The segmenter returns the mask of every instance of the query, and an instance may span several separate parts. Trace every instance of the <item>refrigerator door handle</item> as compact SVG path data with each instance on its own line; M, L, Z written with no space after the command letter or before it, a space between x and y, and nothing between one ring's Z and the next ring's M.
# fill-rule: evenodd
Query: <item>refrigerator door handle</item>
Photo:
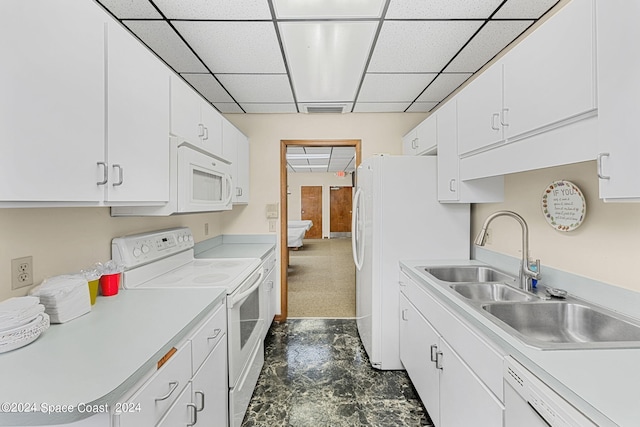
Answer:
M353 213L352 218L352 253L354 262L358 271L360 271L362 267L362 260L359 259L359 252L358 248L362 246L363 242L359 235L358 230L358 223L360 219L359 217L362 212L358 209L358 205L362 195L362 189L358 188L354 196L352 209Z

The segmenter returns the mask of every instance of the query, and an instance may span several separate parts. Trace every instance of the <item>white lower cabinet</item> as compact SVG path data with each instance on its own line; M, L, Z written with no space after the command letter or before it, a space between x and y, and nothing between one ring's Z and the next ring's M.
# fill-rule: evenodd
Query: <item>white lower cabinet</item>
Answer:
M401 360L428 413L437 427L453 427L471 425L502 426L504 410L503 399L502 365L504 357L483 341L409 278L401 273L400 316L400 354Z
M189 403L195 404L196 426L217 427L226 427L228 423L227 413L228 399L227 362L226 356L227 352L226 334L209 355L195 375L192 380L192 398Z
M197 421L197 409L195 404L191 402L191 384L188 384L177 398L175 402L159 422L156 426L161 427L191 426L195 426ZM151 426L153 424L142 424L139 426L147 425Z
M277 259L275 252L272 253L265 262L265 273L264 284L262 288L265 309L265 323L263 335L263 339L265 338L276 314L279 297L276 285L278 276Z

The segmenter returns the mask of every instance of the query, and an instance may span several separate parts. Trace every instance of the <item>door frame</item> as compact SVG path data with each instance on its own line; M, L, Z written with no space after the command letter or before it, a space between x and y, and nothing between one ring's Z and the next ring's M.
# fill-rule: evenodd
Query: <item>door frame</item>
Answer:
M281 284L280 288L281 314L276 316L275 320L281 322L286 320L288 315L288 278L289 250L287 244L288 205L287 194L288 179L287 174L287 166L286 157L287 147L291 146L304 147L354 147L356 168L361 164L361 139L320 140L310 139L312 140L281 140L280 149L280 205L281 209L280 222L280 264Z

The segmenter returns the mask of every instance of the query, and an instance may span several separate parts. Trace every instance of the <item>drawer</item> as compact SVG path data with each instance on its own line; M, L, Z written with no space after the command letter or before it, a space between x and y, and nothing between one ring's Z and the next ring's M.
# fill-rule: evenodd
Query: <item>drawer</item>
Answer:
M198 415L196 410L196 406L192 402L192 388L190 383L178 397L175 402L157 425L156 427L192 426L196 424Z
M401 290L438 332L458 354L477 376L494 394L502 403L504 399L502 370L504 355L497 350L475 331L446 308L423 286L418 284L401 272L400 276Z
M115 414L115 418L119 418L121 427L135 427L156 425L158 421L165 414L188 384L191 377L191 342L186 342L137 390L127 402L132 411ZM116 421L113 425L118 425Z
M193 369L192 374L196 372L204 361L226 332L226 323L227 319L226 306L224 299L221 304L216 308L211 316L207 318L201 326L196 329L191 338L192 354L192 365Z

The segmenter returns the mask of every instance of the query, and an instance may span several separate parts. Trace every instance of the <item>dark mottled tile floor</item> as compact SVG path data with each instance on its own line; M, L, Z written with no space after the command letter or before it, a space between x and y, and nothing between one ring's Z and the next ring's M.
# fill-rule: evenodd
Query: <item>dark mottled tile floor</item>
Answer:
M431 421L404 371L380 371L372 368L359 338L355 320L341 319L290 319L285 323L273 325L265 341L265 363L242 426L246 427L259 426L331 427L378 426L382 427L403 426L432 426Z

